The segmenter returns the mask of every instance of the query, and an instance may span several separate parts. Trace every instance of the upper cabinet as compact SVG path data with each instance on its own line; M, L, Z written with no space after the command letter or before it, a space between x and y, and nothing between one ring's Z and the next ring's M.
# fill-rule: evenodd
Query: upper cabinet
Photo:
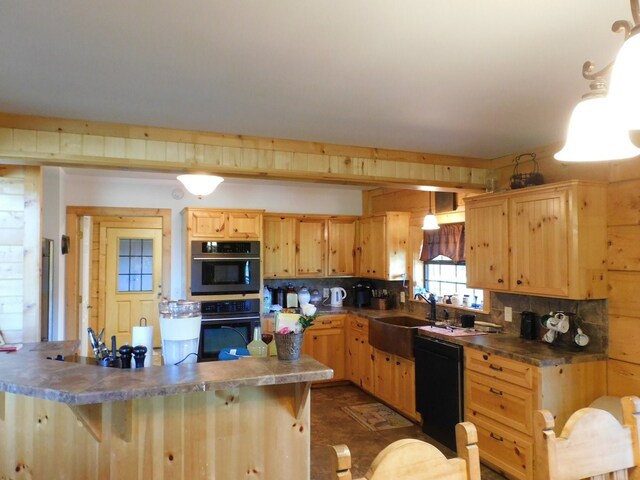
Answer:
M558 183L500 193L467 197L465 218L466 226L466 257L468 285L475 288L543 296L576 299L607 298L606 243L606 185L594 182L567 181Z
M264 215L264 278L320 277L333 276L355 276L355 255L356 217L331 217L319 215L268 214Z
M360 218L359 223L359 275L368 278L387 280L403 280L407 272L409 227L410 212L388 212L384 214Z
M187 217L187 230L190 238L223 239L260 239L262 235L262 211L247 210L227 211L220 211L209 209L200 209L186 208L184 213Z

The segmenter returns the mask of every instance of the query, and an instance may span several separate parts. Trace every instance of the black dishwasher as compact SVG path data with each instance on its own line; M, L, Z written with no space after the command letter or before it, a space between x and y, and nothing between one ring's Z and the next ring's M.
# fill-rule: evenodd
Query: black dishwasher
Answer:
M430 337L415 335L414 340L415 371L416 385L416 409L421 415L423 420L422 431L436 440L456 452L455 425L463 420L463 347Z

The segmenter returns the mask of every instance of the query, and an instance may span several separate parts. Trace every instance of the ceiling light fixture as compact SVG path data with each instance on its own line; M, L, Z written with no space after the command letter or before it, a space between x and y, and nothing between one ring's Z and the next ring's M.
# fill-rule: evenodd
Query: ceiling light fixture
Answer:
M200 199L204 196L211 194L224 179L220 176L201 174L186 174L177 176L177 180L181 182L189 192L196 196Z
M436 230L440 228L438 224L436 216L432 212L431 200L432 192L429 192L429 209L428 213L424 218L423 223L422 230Z
M637 108L633 108L640 102L640 91L638 87L640 80L640 70L637 59L640 54L640 35L636 35L640 29L640 15L639 0L630 0L631 8L635 24L622 20L613 23L612 32L625 32L625 41L614 63L609 64L598 72L594 72L594 64L588 61L584 63L582 73L584 78L591 81L590 90L575 108L571 116L565 146L553 156L559 161L601 161L626 159L640 155L640 149L632 143L628 133L631 128L640 129L640 115L636 120L635 128L628 120L630 115L637 114ZM607 96L607 83L605 79L613 69L611 84L611 93Z

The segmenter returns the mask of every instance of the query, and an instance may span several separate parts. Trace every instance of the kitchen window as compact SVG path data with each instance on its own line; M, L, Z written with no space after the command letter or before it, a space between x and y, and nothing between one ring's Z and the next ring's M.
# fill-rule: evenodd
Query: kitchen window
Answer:
M468 306L475 308L481 308L484 303L484 294L483 290L468 288L466 284L466 269L464 253L465 249L465 230L464 223L442 224L438 230L424 231L420 258L424 263L424 293L433 293L441 303L445 302L447 296L457 294L463 296L468 294Z

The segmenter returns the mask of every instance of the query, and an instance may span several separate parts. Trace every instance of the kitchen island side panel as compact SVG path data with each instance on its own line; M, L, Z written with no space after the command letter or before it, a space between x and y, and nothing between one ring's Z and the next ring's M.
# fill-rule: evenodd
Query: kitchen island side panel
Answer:
M0 478L102 479L107 478L148 479L199 479L236 480L240 478L266 479L285 478L308 479L310 475L310 396L306 383L239 388L153 397L76 407L57 402L8 393L0 396L3 405L0 418Z

